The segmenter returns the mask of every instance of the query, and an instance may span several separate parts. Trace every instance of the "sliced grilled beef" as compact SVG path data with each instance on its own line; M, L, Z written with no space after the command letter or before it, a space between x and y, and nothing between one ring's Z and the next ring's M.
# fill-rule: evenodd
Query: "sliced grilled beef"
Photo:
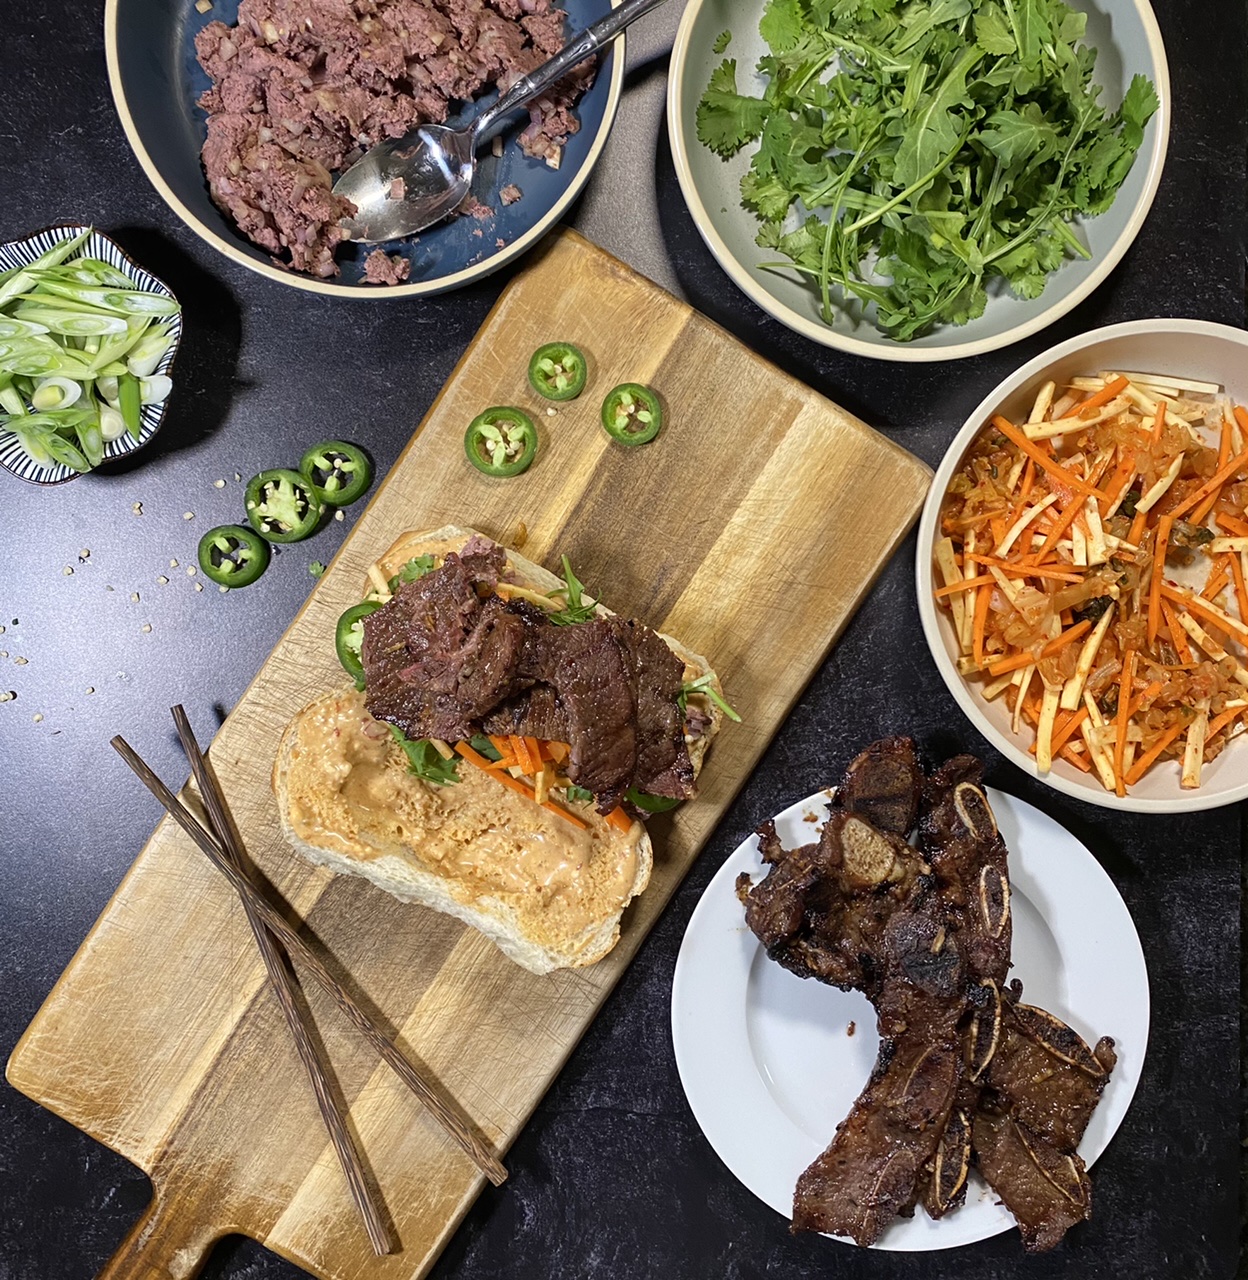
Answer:
M1090 1187L1076 1149L1114 1063L1112 1040L1102 1039L1092 1051L1070 1028L1042 1010L1018 1003L1019 984L1006 988L1012 935L1007 851L982 786L982 764L969 755L951 759L925 782L908 739L888 739L863 751L848 768L819 842L786 852L769 823L758 833L767 876L756 886L744 875L736 882L748 923L772 958L799 975L863 991L875 1006L881 1043L872 1077L826 1151L802 1175L795 1193L793 1229L830 1231L870 1245L895 1215L920 1202L935 1219L962 1203L972 1159L1017 1218L1028 1250L1048 1249L1090 1211ZM918 814L920 840L917 852L901 839Z
M506 567L503 549L478 538L459 554L449 553L441 567L400 588L388 604L364 620L363 656L369 713L400 728L407 737L462 741L481 731L532 736L570 744L569 779L594 793L600 812L614 810L629 788L679 799L693 794L693 769L684 740L683 716L679 704L685 665L656 633L640 624L613 617L594 618L571 626L554 625L543 611L520 599L505 601L493 592Z
M957 1026L957 1010L942 1002L926 1001L923 1015L882 1053L870 1081L839 1128L831 1145L800 1176L794 1197L793 1231L821 1231L849 1237L864 1247L874 1243L887 1225L913 1198L916 1181L933 1156L948 1121L960 1069L961 1049Z
M862 817L879 830L906 837L915 827L925 777L918 763L913 738L893 737L876 742L867 748L850 763L835 798L836 805Z
M1117 1061L1112 1039L1103 1036L1092 1050L1074 1030L1044 1010L1017 1002L1022 988L1015 982L1003 1001L1001 1040L989 1066L973 1124L973 1143L979 1171L1018 1222L1025 1248L1034 1253L1055 1247L1069 1227L1091 1216L1091 1186L1077 1148Z

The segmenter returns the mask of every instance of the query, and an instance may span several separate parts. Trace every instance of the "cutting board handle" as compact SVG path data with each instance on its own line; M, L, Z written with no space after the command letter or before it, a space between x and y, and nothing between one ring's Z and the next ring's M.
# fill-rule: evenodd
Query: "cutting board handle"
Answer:
M197 1275L221 1233L217 1228L185 1218L180 1219L176 1212L176 1200L173 1206L157 1192L147 1209L97 1276L97 1280L188 1280Z

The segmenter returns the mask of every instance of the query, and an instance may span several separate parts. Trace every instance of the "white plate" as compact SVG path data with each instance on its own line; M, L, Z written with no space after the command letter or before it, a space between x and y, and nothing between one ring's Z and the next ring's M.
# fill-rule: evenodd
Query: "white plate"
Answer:
M743 870L756 880L763 870L753 835L735 850L712 880L691 917L678 957L673 984L672 1025L677 1067L692 1111L714 1150L743 1185L787 1219L798 1175L827 1145L868 1079L878 1048L874 1012L864 996L797 977L771 961L747 926L733 884ZM1149 990L1144 958L1132 919L1112 882L1089 852L1054 820L1015 798L989 788L988 794L1010 854L1014 965L1009 977L1022 980L1025 999L1064 1019L1092 1045L1101 1034L1114 1036L1119 1060L1078 1151L1089 1166L1102 1153L1122 1121L1139 1082L1149 1030ZM979 1241L1013 1227L1015 1221L974 1173L964 1206L938 1223L921 1211L889 1224L875 1247L900 1251L941 1249ZM784 810L776 819L776 831L786 849L814 841L827 812L828 792L821 792Z

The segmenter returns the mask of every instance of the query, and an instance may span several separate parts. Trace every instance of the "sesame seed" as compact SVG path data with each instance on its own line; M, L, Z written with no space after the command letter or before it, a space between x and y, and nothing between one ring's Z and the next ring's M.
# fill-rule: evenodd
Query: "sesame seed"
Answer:
M240 472L236 471L234 474L235 481L241 481L242 477Z
M86 562L89 558L91 554L90 549L83 548L85 549L80 550L78 558L80 562Z
M7 659L9 656L9 652L6 650L0 650L0 659Z
M224 594L228 592L229 588L221 584L218 588L219 593Z

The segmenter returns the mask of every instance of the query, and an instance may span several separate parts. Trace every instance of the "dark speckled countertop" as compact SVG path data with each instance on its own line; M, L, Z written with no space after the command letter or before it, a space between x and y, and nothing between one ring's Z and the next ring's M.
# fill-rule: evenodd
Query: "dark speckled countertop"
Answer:
M912 587L912 539L895 557L508 1157L509 1184L484 1193L432 1272L441 1280L502 1277L838 1278L1227 1278L1239 1272L1241 808L1173 818L1110 815L1037 786L988 750L948 698L923 644ZM1096 1215L1047 1257L1024 1258L1015 1232L964 1249L923 1255L866 1253L820 1238L798 1239L724 1169L693 1121L675 1071L669 1027L670 982L678 945L698 896L729 851L765 817L827 783L859 744L899 730L915 734L934 755L965 748L986 754L990 781L1051 813L1090 847L1115 881L1136 920L1150 972L1154 1022L1141 1087L1122 1128L1094 1171ZM315 436L343 434L366 441L383 470L394 460L506 280L505 274L432 302L346 307L272 284L223 260L185 229L149 186L128 150L107 89L99 5L86 0L7 0L0 9L0 239L64 218L95 221L171 284L185 304L187 329L169 423L141 466L41 493L1 473L0 688L18 693L0 708L0 1052L5 1058L155 824L158 815L105 746L122 729L167 777L185 775L163 709L182 700L198 725L229 710L310 589L306 560L330 558L350 524L332 525L310 553L281 556L259 593L199 594L168 558L190 562L197 534L183 513L211 505L212 479L247 476ZM1099 324L1166 314L1244 325L1248 30L1242 2L1157 0L1174 87L1174 132L1158 200L1133 250L1097 294L1047 332L1013 348L951 366L880 364L825 350L785 330L741 298L702 245L678 190L662 117L666 61L680 6L675 0L634 29L624 101L607 152L571 219L582 231L934 466L963 417L997 380L1048 345ZM95 1274L147 1202L148 1182L132 1166L4 1085L0 1089L0 1280L66 1280ZM249 1241L219 1246L204 1274L241 1280L290 1280L302 1274Z

